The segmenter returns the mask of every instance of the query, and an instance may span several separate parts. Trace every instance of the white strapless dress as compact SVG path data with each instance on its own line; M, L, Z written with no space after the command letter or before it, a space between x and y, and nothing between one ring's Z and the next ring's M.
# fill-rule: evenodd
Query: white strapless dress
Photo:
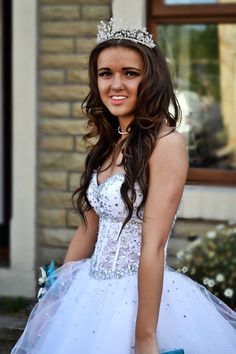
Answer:
M15 354L134 354L135 336L134 335L138 300L137 279L141 242L142 222L134 215L119 235L125 216L125 208L120 193L120 188L125 176L117 173L98 186L96 173L94 173L88 191L88 199L100 218L99 232L95 250L91 259L66 263L56 271L58 278L42 299L38 302L32 311L23 334L11 352ZM186 354L236 354L236 313L203 287L186 276L175 271L165 264L163 290L157 332L157 338L161 352L184 348ZM141 193L137 185L137 194L136 209L141 197Z

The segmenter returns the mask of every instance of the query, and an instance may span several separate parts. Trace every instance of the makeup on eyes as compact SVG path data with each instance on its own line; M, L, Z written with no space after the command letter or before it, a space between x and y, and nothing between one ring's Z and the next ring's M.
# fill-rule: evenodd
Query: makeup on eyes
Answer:
M142 72L143 71L138 68L132 67L125 67L121 69L121 72L127 74L131 74L135 76L140 75ZM98 76L107 76L113 73L113 71L109 68L107 67L106 69L105 67L103 68L98 69Z

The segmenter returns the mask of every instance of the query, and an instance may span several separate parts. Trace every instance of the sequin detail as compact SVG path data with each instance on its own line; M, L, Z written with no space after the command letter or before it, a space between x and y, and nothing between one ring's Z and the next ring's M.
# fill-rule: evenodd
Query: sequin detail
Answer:
M102 212L100 215L100 217L104 220L108 221L122 223L123 225L124 219L123 217L115 217L112 215L106 212ZM129 225L140 225L142 224L142 220L136 217L134 217L129 221Z
M124 179L124 174L119 173L110 177L100 184L97 183L97 174L94 173L89 187L87 193L88 199L95 211L99 216L99 231L96 244L95 249L90 261L90 268L89 275L99 280L112 279L119 279L123 277L132 275L137 273L138 269L141 249L142 221L137 216L137 208L141 201L142 196L140 188L137 183L135 187L137 196L134 205L134 209L133 216L126 225L122 228L127 212L123 201L120 194L120 189ZM140 214L143 215L143 209ZM165 248L167 248L167 242Z

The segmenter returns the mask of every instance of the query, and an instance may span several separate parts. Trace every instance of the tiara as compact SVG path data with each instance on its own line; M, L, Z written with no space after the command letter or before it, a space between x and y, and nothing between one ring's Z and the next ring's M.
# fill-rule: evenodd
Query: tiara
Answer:
M152 35L148 32L146 28L141 26L141 24L131 25L127 20L121 19L115 19L111 18L109 22L105 23L104 21L100 21L100 23L98 26L97 42L98 44L105 41L112 39L119 39L130 40L134 42L142 44L152 49L156 46L152 38Z

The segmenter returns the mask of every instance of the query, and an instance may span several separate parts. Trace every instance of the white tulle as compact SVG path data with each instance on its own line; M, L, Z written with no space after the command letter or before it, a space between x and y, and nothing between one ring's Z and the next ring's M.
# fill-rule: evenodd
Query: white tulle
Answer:
M124 206L120 196L120 186L123 180L122 174L109 179L99 187L94 174L88 193L91 203L100 217L100 225L98 239L93 257L82 261L70 262L56 270L57 280L38 303L32 311L23 334L11 352L15 354L134 354L135 340L134 336L138 299L137 280L138 258L140 251L140 235L141 231L139 222L135 215L118 238L124 215ZM163 288L157 332L157 338L161 352L184 348L186 354L236 354L236 313L202 286L165 265Z

